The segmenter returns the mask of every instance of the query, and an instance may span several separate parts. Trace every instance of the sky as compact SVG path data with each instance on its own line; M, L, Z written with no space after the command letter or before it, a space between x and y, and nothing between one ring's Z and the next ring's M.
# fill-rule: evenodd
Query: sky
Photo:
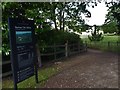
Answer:
M105 15L108 13L107 9L109 8L107 7L106 7L104 2L100 2L102 3L98 3L98 5L93 8L91 7L87 7L88 9L91 13L91 18L85 18L85 16L82 17L85 19L86 24L91 25L100 25L104 24L105 19Z

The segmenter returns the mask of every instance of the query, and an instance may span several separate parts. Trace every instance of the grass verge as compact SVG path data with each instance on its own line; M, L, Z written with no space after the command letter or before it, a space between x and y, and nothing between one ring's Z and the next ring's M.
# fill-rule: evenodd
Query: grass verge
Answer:
M33 76L29 78L22 82L18 83L18 88L40 88L44 86L46 81L52 76L56 74L58 71L58 69L52 66L53 67L49 67L43 68L38 70L38 78L39 82L38 85L35 81L35 76ZM13 81L11 77L7 78L4 78L2 82L2 88L13 88L14 86L13 85Z

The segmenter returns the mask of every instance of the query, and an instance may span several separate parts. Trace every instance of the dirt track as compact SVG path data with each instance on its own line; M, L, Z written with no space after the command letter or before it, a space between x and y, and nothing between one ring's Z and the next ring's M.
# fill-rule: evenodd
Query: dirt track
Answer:
M113 53L109 53L95 50L88 50L88 52L81 54L80 55L69 58L66 60L58 62L55 63L55 66L61 70L59 73L49 79L44 87L47 88L118 88L118 55Z

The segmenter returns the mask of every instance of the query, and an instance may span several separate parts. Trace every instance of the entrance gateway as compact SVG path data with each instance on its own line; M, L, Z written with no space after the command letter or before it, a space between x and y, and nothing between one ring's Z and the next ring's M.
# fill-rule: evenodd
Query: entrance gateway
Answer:
M18 83L25 80L26 79L34 75L35 75L36 82L38 83L38 79L37 66L37 55L35 47L36 40L35 39L35 33L34 28L35 30L34 21L32 20L23 19L15 18L10 18L8 19L9 31L10 40L11 56L11 62L13 75L14 81L14 86L15 90L17 89L17 83Z

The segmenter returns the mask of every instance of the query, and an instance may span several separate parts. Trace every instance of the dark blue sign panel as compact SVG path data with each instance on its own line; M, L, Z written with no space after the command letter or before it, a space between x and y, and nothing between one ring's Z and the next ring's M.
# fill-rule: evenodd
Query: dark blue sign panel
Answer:
M11 55L12 67L14 78L15 83L17 83L24 80L29 77L34 75L35 74L34 72L34 68L35 60L37 60L35 54L36 56L35 51L35 40L34 35L35 37L34 32L34 22L33 20L17 19L9 18L9 29L11 50Z

